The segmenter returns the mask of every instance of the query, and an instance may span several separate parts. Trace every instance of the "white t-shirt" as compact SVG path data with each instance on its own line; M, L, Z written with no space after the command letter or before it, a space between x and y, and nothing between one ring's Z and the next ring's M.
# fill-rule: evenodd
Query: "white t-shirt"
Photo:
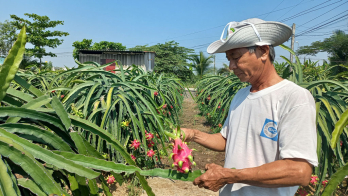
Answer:
M269 163L286 158L301 158L306 160L314 166L318 165L316 150L317 145L316 122L316 110L314 98L309 91L288 80L284 80L274 85L254 93L250 92L251 86L239 90L233 99L229 111L228 116L221 131L222 136L227 139L226 146L225 163L224 167L240 169L260 166L264 164ZM285 196L293 196L297 190L299 186L276 188L263 188L240 183L228 184L220 189L220 196L270 196L274 195Z

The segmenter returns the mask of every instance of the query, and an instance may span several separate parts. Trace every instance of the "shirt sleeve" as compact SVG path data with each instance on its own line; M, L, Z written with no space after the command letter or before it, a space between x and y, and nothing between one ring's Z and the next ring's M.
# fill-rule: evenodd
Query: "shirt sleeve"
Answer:
M304 159L314 166L318 166L318 160L316 151L317 145L316 120L316 113L315 104L312 96L313 101L306 102L300 105L295 106L290 109L287 113L283 115L278 128L279 132L279 143L280 159L289 158L299 158Z

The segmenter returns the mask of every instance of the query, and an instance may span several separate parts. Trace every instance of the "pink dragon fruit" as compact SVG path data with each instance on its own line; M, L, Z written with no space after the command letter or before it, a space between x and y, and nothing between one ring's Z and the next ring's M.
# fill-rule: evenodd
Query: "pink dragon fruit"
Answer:
M138 149L141 143L136 139L135 140L131 142L130 147L135 149L136 151Z
M146 141L147 139L148 141L153 139L154 137L155 136L151 133L149 132L145 134Z
M167 104L164 104L163 107L163 109L166 109L167 108Z
M310 183L313 185L319 184L318 183L318 181L319 179L317 175L313 175L312 174Z
M155 145L154 141L150 140L149 142L148 140L147 146L150 148L154 146Z
M131 155L132 160L134 160L135 162L136 158L134 155L133 155Z
M173 149L173 153L170 155L173 161L172 167L174 167L175 166L180 173L184 173L186 174L191 170L191 166L194 165L195 167L196 163L193 160L192 151L194 150L189 149L186 143L181 140L180 137L181 132L179 127L176 135L172 133L166 132L164 133L169 137L170 137L175 140L174 141ZM175 130L174 133L176 132Z
M148 157L152 157L156 154L155 153L152 149L148 151L147 154Z
M116 181L115 180L114 176L110 175L109 175L106 180L108 184L112 184Z

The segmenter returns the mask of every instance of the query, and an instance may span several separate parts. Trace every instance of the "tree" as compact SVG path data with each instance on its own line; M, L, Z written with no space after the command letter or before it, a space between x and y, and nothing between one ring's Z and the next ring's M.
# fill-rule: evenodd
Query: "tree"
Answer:
M176 70L180 70L183 72L180 74L190 75L190 71L192 73L189 69L190 64L186 61L191 59L191 55L194 51L195 50L179 46L179 43L178 43L174 41L168 41L170 42L166 42L163 44L159 43L155 45L151 46L145 45L141 46L139 45L132 48L129 48L129 50L138 51L152 51L156 52L155 65L154 71L156 72L163 73L174 73L172 72Z
M223 62L223 67L219 69L218 68L217 74L222 75L228 75L234 72L228 68L230 67L226 64L224 63Z
M78 51L78 50L85 49L89 49L91 48L92 40L93 39L84 39L81 41L77 41L73 42L72 46L74 47L73 54L73 58L79 60Z
M331 37L327 38L322 41L318 41L314 42L309 46L303 46L301 47L296 51L298 55L315 55L319 52L327 52L330 56L329 55L330 64L332 65L345 64L347 65L348 61L348 34L345 34L345 32L340 30L336 30ZM345 68L337 66L333 71L333 74L336 74L346 70L345 69Z
M213 56L205 57L202 51L201 51L199 55L194 55L191 59L193 62L193 67L197 73L197 74L200 78L204 77L202 76L209 71L210 67L209 67L212 62L213 64L213 61L211 60L209 60L213 58Z
M79 59L78 52L78 50L86 49L95 50L125 50L126 48L126 46L124 46L120 43L114 42L102 41L98 43L94 43L92 46L92 39L84 39L81 41L75 41L72 46L74 47L73 55L74 59Z
M5 20L2 24L0 21L0 56L6 57L13 44L16 40L17 36L16 32L17 28L13 25L13 23L7 20Z
M57 57L54 53L50 52L46 52L45 47L55 48L63 43L63 39L56 38L69 35L69 33L60 31L55 31L45 30L48 28L53 28L59 25L63 25L65 21L51 21L49 17L45 16L41 16L34 14L25 13L24 15L33 20L31 21L27 20L19 17L15 15L9 15L14 20L13 24L20 30L24 24L27 28L27 43L31 43L34 47L32 48L26 49L26 54L34 57L39 58L39 67L41 67L42 61L43 56Z

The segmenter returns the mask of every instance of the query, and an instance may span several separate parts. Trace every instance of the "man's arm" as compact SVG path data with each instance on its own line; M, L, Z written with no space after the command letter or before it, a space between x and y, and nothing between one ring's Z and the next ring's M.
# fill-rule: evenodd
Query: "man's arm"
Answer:
M194 180L194 185L215 191L217 191L226 184L239 183L243 183L255 186L271 188L293 186L299 185L306 186L308 185L311 177L312 171L312 165L303 159L292 158L288 159L279 160L269 163L263 165L258 167L242 169L234 169L224 168L218 165L214 164L207 164L206 166L207 172Z
M198 130L194 129L181 128L182 131L185 132L185 142L186 140L188 142L193 141L203 146L212 150L221 152L225 151L226 143L226 139L220 134L222 133L211 134L205 133Z

